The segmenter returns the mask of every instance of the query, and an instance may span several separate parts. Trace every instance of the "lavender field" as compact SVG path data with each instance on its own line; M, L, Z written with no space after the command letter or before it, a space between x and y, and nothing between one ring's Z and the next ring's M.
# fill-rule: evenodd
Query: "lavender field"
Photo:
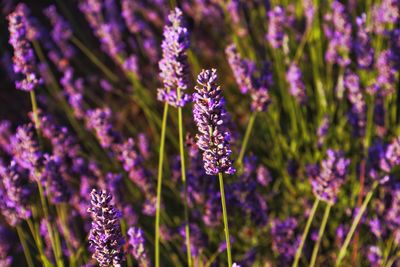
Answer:
M255 267L347 266L400 267L400 0L55 0L0 0L0 267L18 266L71 267L135 267Z

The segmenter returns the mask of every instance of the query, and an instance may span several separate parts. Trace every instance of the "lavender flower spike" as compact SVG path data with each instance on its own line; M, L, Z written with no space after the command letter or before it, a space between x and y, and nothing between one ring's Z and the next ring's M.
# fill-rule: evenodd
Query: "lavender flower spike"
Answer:
M289 68L286 74L286 77L288 82L290 86L290 90L289 90L291 95L296 98L297 102L303 104L307 102L307 97L306 93L305 86L302 80L302 74L297 64L293 63L292 63Z
M190 42L187 28L183 27L182 11L176 7L175 9L168 17L170 25L164 27L164 39L162 43L163 58L159 61L160 75L164 84L164 88L158 90L158 101L166 102L170 105L176 107L183 107L190 99L189 95L180 92L180 96L178 96L178 89L182 91L187 89L188 79L188 65L186 51L189 47Z
M145 248L145 241L143 232L140 228L131 227L128 231L130 249L132 254L139 264L140 267L150 267L150 261L147 252Z
M21 79L16 81L16 88L25 91L31 91L35 89L41 82L40 78L35 71L35 56L30 43L27 38L27 33L29 25L27 19L27 8L24 4L20 4L16 7L15 11L8 16L10 37L9 42L12 46L14 50L14 55L13 59L14 65L14 72L21 75Z
M89 243L95 250L93 258L96 259L101 267L108 267L112 266L115 267L120 266L124 258L123 248L122 247L124 243L121 232L119 218L120 220L121 215L111 202L112 198L111 194L106 191L96 191L94 188L91 193L91 206L87 211L91 213L92 221L92 227L89 236Z
M217 73L215 68L211 70L203 70L198 76L197 80L198 86L195 87L196 93L193 94L194 107L193 109L194 119L200 133L197 136L197 144L200 149L203 150L203 159L205 171L209 175L215 175L219 173L233 174L235 170L229 157L231 154L230 144L229 144L231 135L226 126L228 116L225 107L225 100L222 94L222 89L216 85Z
M319 170L317 166L313 165L315 168L308 168L308 174L310 178L313 192L316 197L331 204L335 204L340 187L343 183L350 161L349 159L344 158L342 153L329 149L327 151L327 159L323 160Z

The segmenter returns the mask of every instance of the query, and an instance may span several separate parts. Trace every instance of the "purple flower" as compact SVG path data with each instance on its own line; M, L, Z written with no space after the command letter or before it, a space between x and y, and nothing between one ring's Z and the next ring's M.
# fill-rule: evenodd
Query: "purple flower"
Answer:
M395 23L398 19L400 10L399 9L399 1L397 0L383 0L379 5L375 5L372 9L372 18L374 29L374 31L378 34L382 34L386 31L385 30L387 24Z
M10 121L6 120L2 120L4 121L0 121L0 148L5 152L8 154L12 154L12 151L13 149L10 143L11 137L12 139L11 125Z
M13 251L11 251L15 249L15 239L12 233L8 228L1 224L0 227L0 266L5 267L10 267L13 261L13 257L11 255Z
M344 5L336 0L332 2L332 11L325 16L325 21L327 22L324 26L325 30L325 34L327 37L329 42L327 50L325 55L325 59L332 64L337 64L344 67L350 64L350 60L349 55L351 49L352 43L352 27L350 22Z
M382 253L378 246L369 246L367 256L369 262L371 267L378 267L382 266Z
M302 2L307 24L307 27L310 27L313 21L315 13L315 7L312 0L303 0Z
M130 227L128 231L129 241L128 240L130 253L132 254L137 261L140 267L147 267L151 266L150 264L150 260L145 247L145 240L144 235L142 229L134 227Z
M374 50L371 45L370 34L370 30L366 24L366 14L364 13L359 17L357 17L356 21L358 28L356 39L354 41L354 48L357 60L358 66L364 69L369 69L373 65L374 57Z
M390 173L393 167L398 166L400 165L400 137L396 137L392 141L387 147L385 151L384 158L381 158L381 169L388 173Z
M86 115L87 115L86 123L88 129L94 130L97 138L103 148L110 148L114 144L119 142L120 138L119 134L113 129L112 122L112 113L111 109L107 108L98 108L93 110L89 110Z
M194 106L193 111L194 119L200 133L197 136L197 145L203 152L203 158L204 168L208 175L215 175L221 173L233 174L235 170L230 159L231 151L229 141L230 143L230 133L226 126L228 114L225 108L225 100L222 94L222 89L216 83L217 76L216 69L204 70L198 75L197 81L198 85L194 88L197 92L193 94Z
M89 236L89 240L90 246L94 248L93 258L96 259L101 267L120 266L124 259L124 253L122 247L124 243L121 232L120 223L119 221L121 216L120 212L116 209L112 203L112 196L106 191L96 191L94 188L91 193L91 205L88 211L91 215L92 220L92 224Z
M60 81L61 85L62 85L67 98L70 105L76 118L81 119L85 117L85 110L83 106L83 79L74 79L74 69L70 67L64 71L64 74Z
M325 143L325 139L327 134L329 130L330 124L329 118L328 116L324 116L322 120L319 125L318 130L317 128L318 147L323 147L321 146Z
M16 162L12 161L8 167L0 166L0 176L2 183L2 187L0 184L0 190L1 194L0 199L0 204L2 213L6 220L10 225L14 226L18 224L23 220L30 218L31 212L28 206L29 198L30 194L32 193L32 189L29 183L28 174L22 170L17 166Z
M54 41L59 47L61 51L62 51L66 58L71 58L75 53L74 49L68 42L72 35L72 31L69 24L64 18L59 15L54 5L51 5L45 9L44 13L50 21L52 26L51 36Z
M320 167L316 165L310 165L307 169L307 173L309 177L314 195L321 200L329 203L330 204L334 204L336 200L340 188L344 181L350 161L350 160L343 157L343 152L327 149L327 159L322 161Z
M188 73L189 69L187 59L186 50L189 48L190 42L187 28L183 26L183 16L181 10L177 8L168 15L170 25L164 27L164 38L162 45L163 56L159 63L160 72L160 76L163 80L164 88L158 90L158 101L166 102L170 105L176 107L183 107L186 103L190 101L190 96L182 92L187 89L188 83ZM180 91L180 96L178 96L178 91Z
M358 75L348 70L345 75L344 81L344 85L348 92L348 98L352 106L351 110L349 114L349 120L354 129L355 136L364 136L365 132L366 122L366 111L367 109L363 94L362 94Z
M291 262L295 254L300 241L299 236L296 236L295 231L297 226L297 222L295 218L290 217L285 220L281 221L278 219L273 220L271 224L272 245L272 249L277 253L278 253L280 257L282 262L287 264Z
M292 96L295 97L298 103L304 104L307 102L307 98L305 86L302 80L302 74L300 68L294 63L292 63L289 68L286 74L286 78L288 82L290 87L289 91Z
M202 231L199 226L193 223L189 223L190 233L190 241L191 255L195 257L198 257L202 251L206 250L207 244L208 242L207 237ZM185 225L183 225L179 228L179 232L184 241L185 239L186 241L186 236ZM186 252L186 242L184 245L184 249Z
M376 64L376 68L378 72L378 76L376 79L376 84L374 85L376 89L373 91L379 91L383 95L389 95L395 92L395 80L396 70L393 63L391 56L392 55L390 50L384 50L379 54Z
M268 27L268 31L266 37L266 38L270 44L273 48L278 48L282 47L283 43L284 33L284 28L286 25L287 16L286 16L284 8L281 6L277 6L272 9L273 10L268 11L268 21L269 19Z
M52 203L56 204L66 202L70 199L70 191L64 179L64 178L60 172L60 168L61 164L59 158L54 156L44 155L44 167L41 176L42 183L48 185L44 188L48 189L47 193L50 197Z
M33 128L32 124L27 124L18 127L15 136L12 138L13 154L15 161L22 167L29 170L34 177L34 173L36 169L41 165L42 154L39 150L37 142L34 138L33 134Z
M263 186L265 187L269 185L271 183L272 179L271 175L267 167L261 165L261 166L258 167L256 172L257 176L257 182Z
M10 37L9 42L13 47L14 51L14 55L13 59L14 65L14 72L21 75L20 79L16 81L16 88L22 90L27 91L31 91L38 87L41 82L41 78L37 74L35 70L35 65L36 61L35 56L30 43L27 38L28 29L29 27L27 10L27 6L23 4L18 4L14 12L9 15L8 16Z
M236 45L233 43L226 47L225 52L230 66L237 84L238 84L240 91L244 94L250 91L254 91L253 85L252 76L255 69L255 63L250 60L246 59L242 59L238 51L237 50Z
M253 111L257 111L261 112L266 110L270 102L270 98L268 90L272 83L272 77L269 65L265 63L258 77L255 76L257 71L256 66L251 60L247 59L242 59L236 48L235 44L230 44L232 45L227 46L225 50L229 63L234 75L236 82L239 86L240 90L243 94L250 93L252 99L251 108Z

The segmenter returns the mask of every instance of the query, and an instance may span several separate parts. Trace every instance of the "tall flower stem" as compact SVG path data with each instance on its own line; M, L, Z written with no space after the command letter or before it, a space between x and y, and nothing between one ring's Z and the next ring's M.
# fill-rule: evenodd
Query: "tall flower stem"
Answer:
M298 248L297 249L294 262L293 263L292 267L297 267L301 256L304 244L310 228L312 222L316 212L318 206L320 201L317 197L314 202L313 206L309 215L307 222L301 238L301 241Z
M318 253L318 252L322 238L323 235L326 227L327 221L329 217L330 212L332 205L328 204L327 204L321 224L319 231L318 238L314 246L312 254L311 261L309 267L314 267L315 265Z
M97 56L90 51L80 40L73 36L72 36L70 40L74 44L94 63L108 78L114 82L117 82L119 79L110 69L99 60Z
M348 233L344 242L339 252L337 260L335 266L340 266L343 259L347 251L347 249L354 233L362 217L362 216L366 210L367 206L371 199L375 190L377 187L379 183L375 181L371 189L366 196L364 201L353 222Z
M231 247L230 243L230 239L228 222L228 218L227 213L225 196L224 187L223 177L222 173L219 173L219 180L221 197L221 201L223 213L224 228L226 243L227 254L228 260L228 266L231 267L232 265Z
M26 242L24 234L22 228L21 230L21 226L17 225L16 227L17 231L17 233L19 237L22 247L27 263L29 267L34 267L33 261L31 256L29 248Z
M241 166L247 146L251 133L255 120L257 113L255 112L253 112L250 117L249 120L246 130L244 138L242 144L237 162L238 162L239 166Z
M187 200L187 185L186 181L185 160L184 144L183 133L183 128L182 109L180 106L178 109L178 117L179 139L180 154L181 166L181 176L182 182L184 189L184 199L183 201L184 207L185 225L186 243L187 256L188 266L191 267L192 265L191 251L190 244L190 237L189 218ZM180 91L178 88L178 99L180 99Z
M160 139L159 158L158 172L157 187L157 197L156 212L155 235L155 266L158 267L160 266L160 261L159 257L160 251L159 252L160 234L160 227L161 195L162 181L163 169L164 153L165 141L166 129L168 113L168 107L169 107L168 103L165 103L164 106L161 133Z

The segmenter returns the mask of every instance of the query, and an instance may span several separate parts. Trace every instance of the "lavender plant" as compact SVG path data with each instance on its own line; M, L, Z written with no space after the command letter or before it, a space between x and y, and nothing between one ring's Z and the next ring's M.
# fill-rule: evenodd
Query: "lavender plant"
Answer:
M82 266L304 266L400 266L399 176L400 166L399 112L400 0L365 1L343 0L321 1L242 1L90 0L45 2L47 1L2 1L0 9L0 52L0 224L0 266L43 266L47 267Z

